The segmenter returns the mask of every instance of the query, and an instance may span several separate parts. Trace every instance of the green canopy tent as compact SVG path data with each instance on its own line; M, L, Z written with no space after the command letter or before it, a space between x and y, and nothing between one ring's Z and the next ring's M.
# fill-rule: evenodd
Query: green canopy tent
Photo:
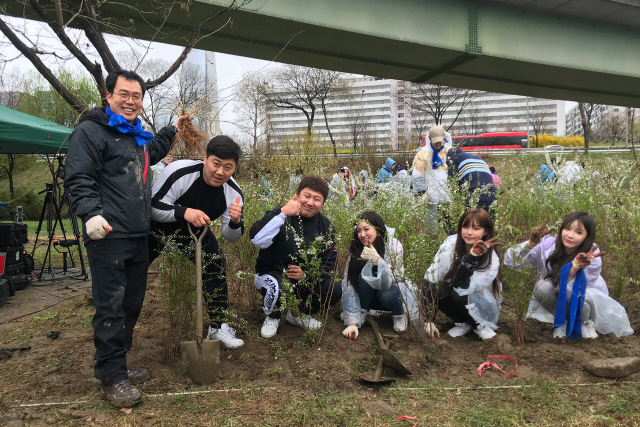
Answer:
M64 154L67 152L70 134L73 129L24 113L2 106L0 106L0 154L55 154L59 153Z

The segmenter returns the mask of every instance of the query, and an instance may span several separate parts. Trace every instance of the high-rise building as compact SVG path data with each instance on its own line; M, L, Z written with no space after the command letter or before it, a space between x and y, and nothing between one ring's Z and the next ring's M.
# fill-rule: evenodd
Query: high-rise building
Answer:
M420 135L424 135L435 122L433 118L424 112L412 107L412 97L416 96L410 82L368 77L344 79L350 95L331 96L327 101L327 122L335 141L339 147L350 148L357 146L360 152L363 142L366 149L400 149L417 144ZM531 135L537 127L539 133L565 135L565 112L564 101L560 101L484 92L470 91L472 101L460 112L461 99L448 106L440 122L455 135L464 135L491 132L529 131ZM269 140L276 145L286 136L305 133L308 121L304 113L296 109L277 108L270 105L267 112L270 118ZM318 107L315 113L313 127L315 132L326 141L330 140L322 110Z
M594 104L590 122L591 129L595 130L607 117L613 114L625 114L627 108L616 106L611 106L600 104ZM579 135L583 134L582 122L579 110L579 105L576 105L566 113L566 125L567 129L566 131L567 135Z

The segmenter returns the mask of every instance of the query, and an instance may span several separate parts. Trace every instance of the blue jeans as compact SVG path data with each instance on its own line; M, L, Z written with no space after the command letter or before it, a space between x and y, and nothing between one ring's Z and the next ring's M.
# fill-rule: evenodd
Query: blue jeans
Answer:
M358 282L359 294L361 309L368 311L372 309L376 310L391 311L394 316L400 315L404 314L403 304L398 287L398 286L394 284L387 291L382 291L372 288L359 274Z

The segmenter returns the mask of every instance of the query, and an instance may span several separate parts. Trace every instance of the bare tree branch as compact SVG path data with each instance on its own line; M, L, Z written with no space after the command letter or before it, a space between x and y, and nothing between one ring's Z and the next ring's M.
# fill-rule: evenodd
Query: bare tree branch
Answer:
M0 30L23 55L33 64L36 69L60 95L77 113L82 114L87 110L87 107L59 81L51 71L30 48L28 48L2 19L0 19Z

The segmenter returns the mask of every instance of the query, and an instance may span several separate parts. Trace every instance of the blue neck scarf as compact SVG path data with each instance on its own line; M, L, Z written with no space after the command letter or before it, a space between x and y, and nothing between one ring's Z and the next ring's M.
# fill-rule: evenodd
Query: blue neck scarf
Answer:
M567 325L566 332L566 338L582 338L581 326L582 328L581 312L584 304L587 281L583 269L580 269L576 275L572 290L568 316L566 312L567 306L567 288L568 278L571 267L571 261L561 269L559 284L559 295L555 314L554 327L562 327L566 321Z
M430 143L430 145L433 151L432 158L432 169L437 169L441 166L444 166L444 163L439 154L444 148L444 141L442 145L439 149L435 149L432 143Z
M109 119L108 125L125 134L129 134L133 136L138 146L142 146L153 139L153 135L149 132L144 131L139 117L134 120L134 124L129 123L124 116L114 113L108 106L105 111Z

